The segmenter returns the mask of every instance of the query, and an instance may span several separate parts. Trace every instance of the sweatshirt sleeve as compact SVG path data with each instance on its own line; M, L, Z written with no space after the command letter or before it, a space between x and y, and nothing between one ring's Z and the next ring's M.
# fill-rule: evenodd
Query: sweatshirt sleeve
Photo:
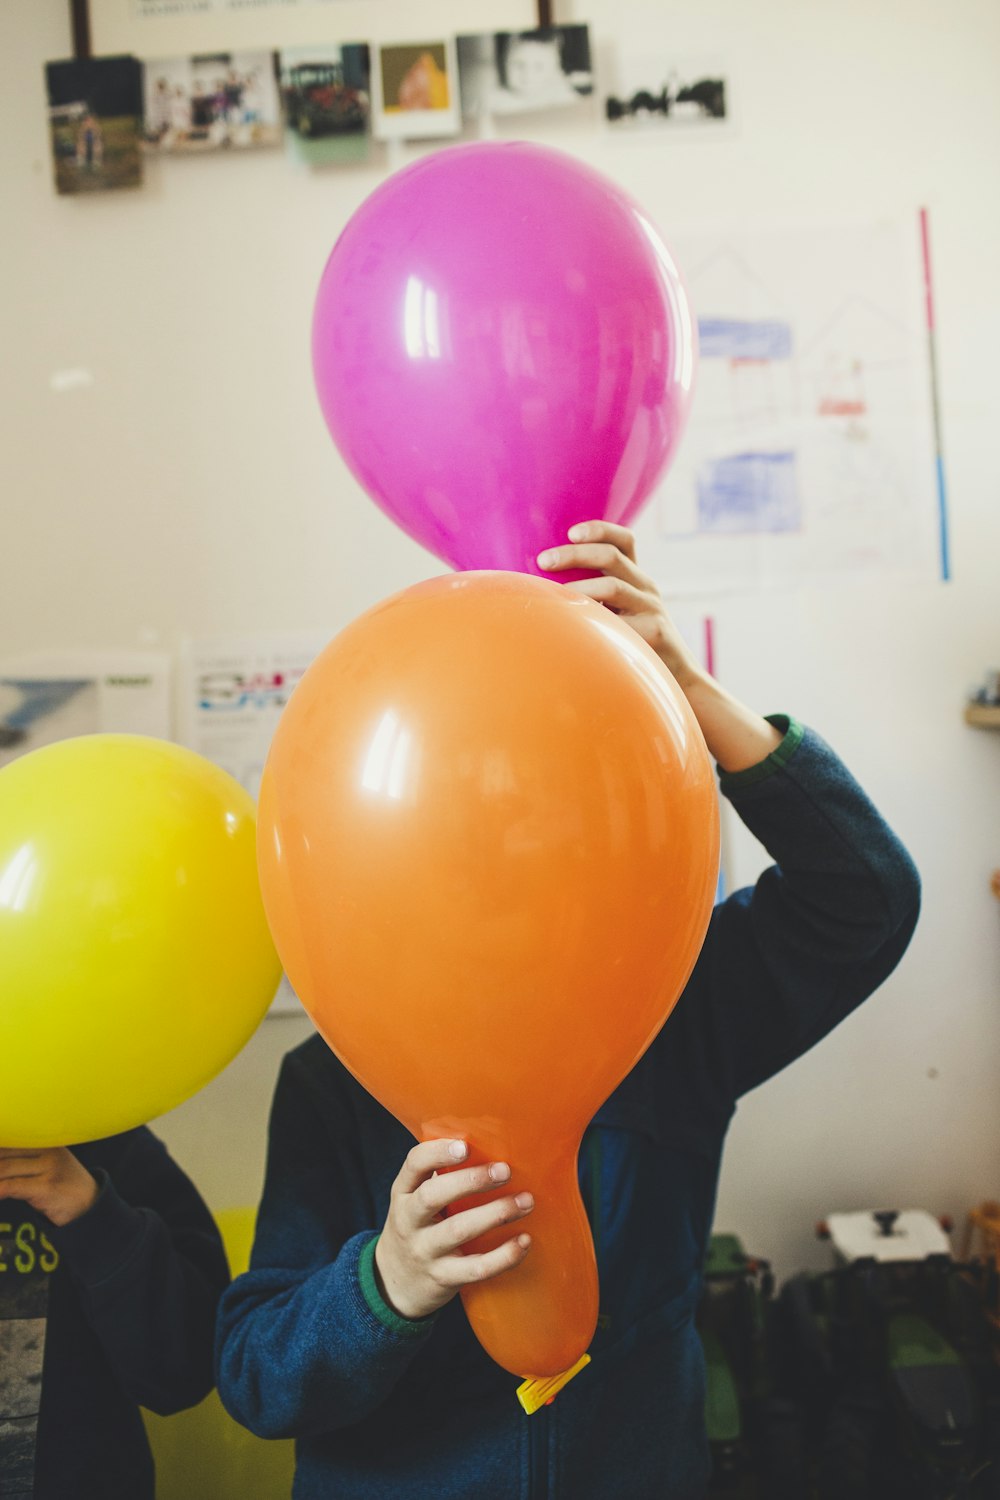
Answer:
M346 1120L342 1137L334 1142L310 1101L308 1083L292 1054L284 1061L272 1108L267 1171L249 1271L236 1279L222 1303L217 1338L217 1378L221 1400L235 1419L262 1437L302 1437L355 1424L380 1406L431 1334L435 1318L412 1322L400 1317L381 1300L374 1280L372 1255L379 1225L373 1205L368 1204L369 1225L358 1227L359 1205L370 1195L360 1176L360 1152Z
M188 1177L172 1160L163 1144L148 1129L138 1129L95 1147L76 1148L76 1152L94 1174L100 1187L97 1200L86 1214L67 1225L47 1231L80 1291L84 1310L123 1391L137 1403L163 1416L198 1403L213 1386L212 1345L218 1300L230 1277L220 1236L209 1211Z
M818 1042L887 978L907 948L919 915L920 879L909 855L848 770L818 735L781 716L771 720L785 732L782 743L764 763L740 774L720 776L721 789L748 828L775 860L752 888L739 891L716 908L694 978L709 1038L709 1068L731 1101L766 1080Z

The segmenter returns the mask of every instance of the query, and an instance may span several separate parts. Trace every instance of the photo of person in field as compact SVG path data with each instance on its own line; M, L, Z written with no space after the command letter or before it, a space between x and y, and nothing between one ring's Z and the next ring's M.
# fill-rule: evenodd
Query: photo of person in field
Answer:
M142 177L141 129L142 113L142 66L136 58L124 57L58 61L46 65L46 78L55 186L61 195L138 186Z

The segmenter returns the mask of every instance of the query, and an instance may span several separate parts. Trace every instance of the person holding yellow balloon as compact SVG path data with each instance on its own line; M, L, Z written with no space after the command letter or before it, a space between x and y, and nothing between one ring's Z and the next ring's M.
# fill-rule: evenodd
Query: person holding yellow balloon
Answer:
M215 1310L230 1273L218 1228L194 1185L145 1124L191 1095L233 1057L260 1022L281 974L262 908L256 869L254 803L222 770L179 746L143 736L96 734L40 746L0 769L0 1050L5 1074L0 1095L0 1494L46 1500L153 1500L153 1463L139 1407L165 1415L197 1403L212 1389Z
M167 1415L198 1403L213 1387L212 1348L216 1305L230 1277L219 1231L196 1189L149 1129L139 1128L102 1141L68 1148L0 1148L0 1329L3 1333L4 1414L14 1419L0 1426L0 1493L50 1500L137 1500L153 1494L153 1469L139 1406Z
M833 751L789 716L759 717L708 676L682 641L625 528L601 520L576 526L538 561L555 578L578 569L589 575L561 590L545 579L481 574L434 580L373 609L313 664L280 724L261 791L259 859L266 908L282 961L321 1033L286 1056L273 1103L266 1179L250 1268L223 1297L217 1341L218 1392L232 1415L261 1436L297 1438L296 1500L511 1500L512 1496L701 1500L709 1480L702 1355L694 1321L725 1133L738 1100L814 1045L880 985L905 952L919 913L919 878L906 851ZM716 813L698 767L708 745L725 797L775 860L754 885L713 906ZM553 1375L579 1353L579 1330L562 1346L560 1326L574 1323L578 1293L590 1362L530 1417L517 1407L514 1376ZM589 1305L587 1258L574 1248L582 1201L596 1252L601 1311ZM663 993L650 1023L647 973Z

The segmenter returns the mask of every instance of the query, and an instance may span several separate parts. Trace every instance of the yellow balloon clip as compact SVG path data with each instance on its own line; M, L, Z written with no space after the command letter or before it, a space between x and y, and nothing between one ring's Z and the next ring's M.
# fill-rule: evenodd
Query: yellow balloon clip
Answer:
M549 1404L571 1379L575 1376L591 1361L590 1354L584 1354L570 1369L556 1376L544 1378L528 1378L517 1388L516 1395L526 1414L531 1415L545 1405Z

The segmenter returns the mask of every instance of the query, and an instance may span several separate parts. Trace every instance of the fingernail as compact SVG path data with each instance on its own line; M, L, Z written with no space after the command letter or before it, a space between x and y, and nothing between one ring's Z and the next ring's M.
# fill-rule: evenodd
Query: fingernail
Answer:
M573 542L580 542L586 540L588 532L588 526L584 523L578 523L569 529L567 534L569 539Z
M515 1202L519 1209L526 1211L534 1206L534 1200L532 1194L523 1192L515 1196Z
M498 1183L506 1182L510 1177L511 1174L509 1164L502 1162L490 1164L489 1170L489 1176L492 1181Z
M540 567L544 569L552 567L556 560L557 554L551 550L546 550L539 554L537 558L537 562Z
M526 1234L522 1234L517 1237L517 1242L520 1248L527 1249L531 1243L531 1236Z
M459 1161L463 1160L467 1154L467 1146L465 1142L461 1141L452 1141L449 1147L449 1153L452 1158Z

